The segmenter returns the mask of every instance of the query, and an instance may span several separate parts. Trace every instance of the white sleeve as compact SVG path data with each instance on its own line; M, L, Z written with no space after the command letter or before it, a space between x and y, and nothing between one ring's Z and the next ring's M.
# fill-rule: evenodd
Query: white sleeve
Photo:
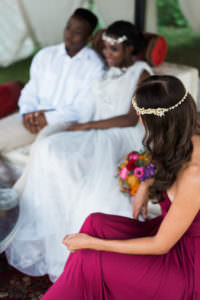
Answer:
M71 106L63 106L58 109L50 111L46 111L45 114L46 119L48 124L54 124L60 122L78 122L79 117L76 110Z
M95 109L95 100L93 97L92 90L94 82L100 78L104 72L104 65L99 64L98 66L92 67L90 71L87 72L87 77L81 89L78 89L78 91L74 98L73 105L66 105L60 106L54 110L45 112L46 119L48 124L53 124L57 122L86 122L92 119Z
M95 114L96 108L96 99L93 92L94 86L96 82L97 81L101 78L102 78L103 73L105 72L104 65L101 65L95 68L91 68L90 72L87 72L87 84L83 86L83 88L77 93L76 98L74 105L75 110L79 113L78 120L78 122L82 123L86 122L91 121L94 114Z
M30 79L29 81L22 90L18 105L19 105L20 111L20 115L22 115L30 112L37 111L37 108L39 104L39 98L37 92L39 89L39 85L40 79L42 75L42 70L44 67L44 56L42 55L43 51L40 51L33 59L30 70Z

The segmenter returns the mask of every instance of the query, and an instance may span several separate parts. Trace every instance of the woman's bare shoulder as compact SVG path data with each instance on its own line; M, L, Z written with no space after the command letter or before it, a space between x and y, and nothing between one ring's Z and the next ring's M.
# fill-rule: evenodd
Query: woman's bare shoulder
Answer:
M200 173L200 136L196 135L194 135L192 139L193 145L193 151L191 159L188 163L187 162L181 171L180 178L186 178L187 180L191 179L192 180L199 179Z
M176 185L179 191L181 190L181 193L188 194L189 192L192 196L192 194L198 194L199 196L200 190L200 161L196 160L191 160L187 165L182 171L178 177L177 180L177 185ZM199 201L200 201L200 197L198 196Z

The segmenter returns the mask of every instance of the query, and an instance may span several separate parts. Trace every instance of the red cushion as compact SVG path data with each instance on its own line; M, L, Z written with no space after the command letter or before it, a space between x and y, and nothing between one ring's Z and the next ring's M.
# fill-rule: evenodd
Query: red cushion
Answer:
M146 58L149 63L153 66L157 66L161 64L165 59L167 54L168 49L166 41L164 37L160 36L156 36L155 38L151 40L147 47L146 52Z
M0 85L0 118L2 118L16 111L18 107L18 105L17 105L21 90L23 86L24 85L18 82L10 81Z

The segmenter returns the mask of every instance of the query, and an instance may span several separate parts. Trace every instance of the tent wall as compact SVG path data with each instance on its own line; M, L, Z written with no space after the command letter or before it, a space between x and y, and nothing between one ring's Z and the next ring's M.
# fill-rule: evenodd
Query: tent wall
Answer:
M199 15L200 9L200 0L179 0L179 3L183 13L188 22L196 33L200 34L200 19Z

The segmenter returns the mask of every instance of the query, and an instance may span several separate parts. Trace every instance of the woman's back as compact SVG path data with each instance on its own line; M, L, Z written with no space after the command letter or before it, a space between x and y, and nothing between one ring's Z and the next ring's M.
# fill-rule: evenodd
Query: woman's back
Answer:
M175 182L167 191L168 196L171 202L173 202L173 201L176 196L178 186L181 184L182 184L183 179L185 181L189 177L191 177L193 181L197 179L192 175L194 175L199 172L200 172L200 136L198 135L194 135L192 138L193 146L193 150L192 154L191 159L190 161L185 163L182 168L179 172L177 178L177 179ZM187 189L191 190L190 189L190 186L187 185Z

